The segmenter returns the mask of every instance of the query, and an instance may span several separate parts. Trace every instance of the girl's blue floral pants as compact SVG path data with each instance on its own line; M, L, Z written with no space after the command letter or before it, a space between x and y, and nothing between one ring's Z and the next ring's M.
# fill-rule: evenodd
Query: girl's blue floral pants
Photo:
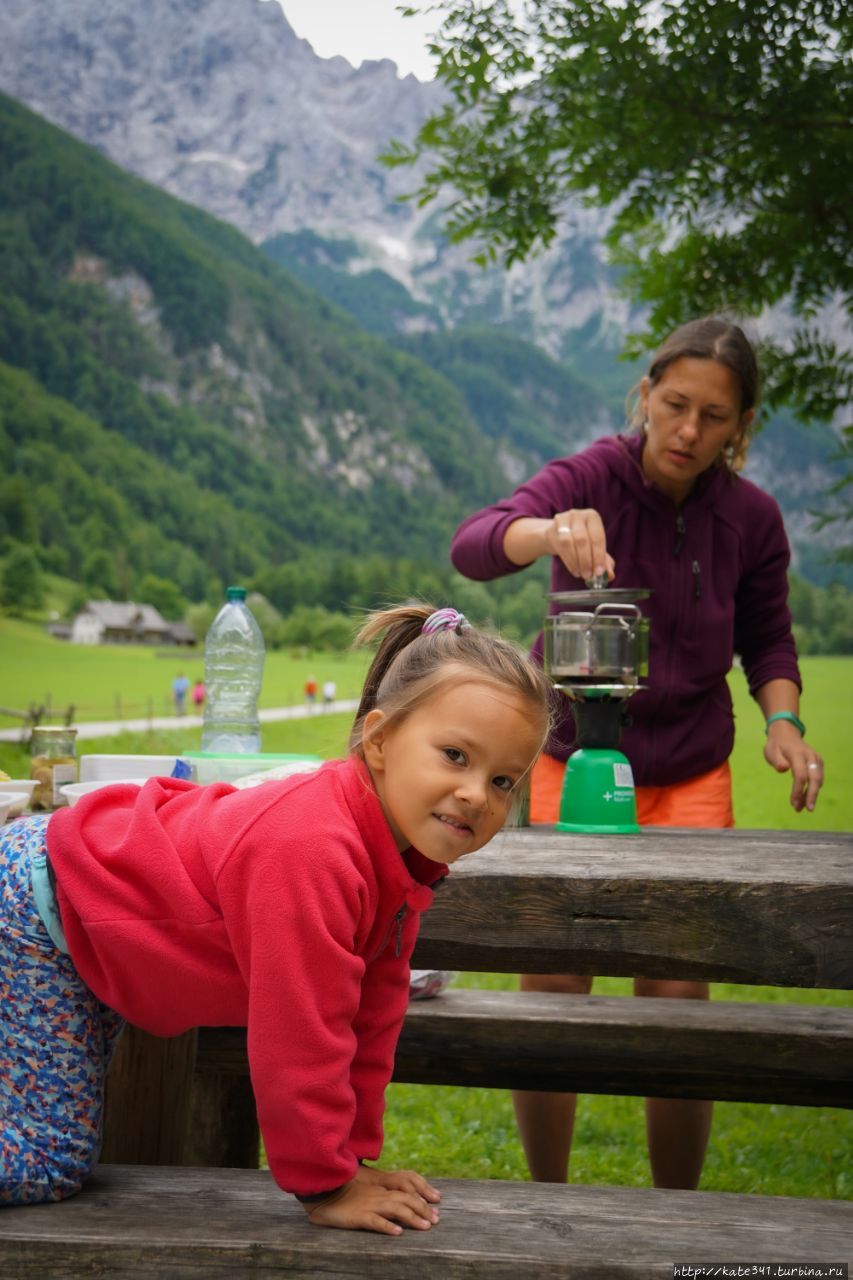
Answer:
M100 1152L105 1078L111 1054L123 1020L99 1001L78 976L69 957L56 948L36 908L31 885L32 861L46 857L45 832L49 814L21 818L0 829L0 1205L36 1203L62 1199L78 1192Z

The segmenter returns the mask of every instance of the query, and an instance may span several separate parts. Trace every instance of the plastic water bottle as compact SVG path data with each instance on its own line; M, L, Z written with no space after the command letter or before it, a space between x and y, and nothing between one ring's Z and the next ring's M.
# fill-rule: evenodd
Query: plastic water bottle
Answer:
M246 592L242 587L228 587L225 602L210 627L205 640L205 675L206 697L203 720L202 751L227 754L256 753L260 751L260 730L257 706L262 682L265 651L263 636L253 615L245 602Z

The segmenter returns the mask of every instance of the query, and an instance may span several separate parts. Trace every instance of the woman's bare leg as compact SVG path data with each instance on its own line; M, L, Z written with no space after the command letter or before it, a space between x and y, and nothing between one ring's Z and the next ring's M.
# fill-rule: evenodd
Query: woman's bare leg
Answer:
M534 1091L513 1091L513 1099L517 1122L531 1177L534 1181L549 1182L563 1182L567 1180L577 1098L575 1094ZM581 975L534 974L521 976L520 985L523 991L554 992L589 995L593 978Z
M674 1189L696 1189L699 1184L712 1122L713 1105L712 1101L663 1098L646 1098L646 1129L653 1182L656 1187ZM707 983L636 979L634 985L635 995L708 1000L709 991Z

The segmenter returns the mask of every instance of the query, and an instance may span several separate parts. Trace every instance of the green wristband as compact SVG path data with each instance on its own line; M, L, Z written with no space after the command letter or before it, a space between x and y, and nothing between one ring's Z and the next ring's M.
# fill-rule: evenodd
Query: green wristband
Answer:
M796 714L790 711L784 710L772 714L766 718L766 732L768 732L770 726L774 721L783 720L791 722L799 731L802 737L805 737L806 728L803 722Z

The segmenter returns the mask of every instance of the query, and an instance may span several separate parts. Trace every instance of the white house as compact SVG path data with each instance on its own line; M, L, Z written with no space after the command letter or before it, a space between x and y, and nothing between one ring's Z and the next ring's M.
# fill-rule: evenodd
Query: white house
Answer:
M157 609L148 604L89 600L73 620L70 637L71 643L84 644L119 643L194 644L196 637L182 624L173 624L164 620Z

